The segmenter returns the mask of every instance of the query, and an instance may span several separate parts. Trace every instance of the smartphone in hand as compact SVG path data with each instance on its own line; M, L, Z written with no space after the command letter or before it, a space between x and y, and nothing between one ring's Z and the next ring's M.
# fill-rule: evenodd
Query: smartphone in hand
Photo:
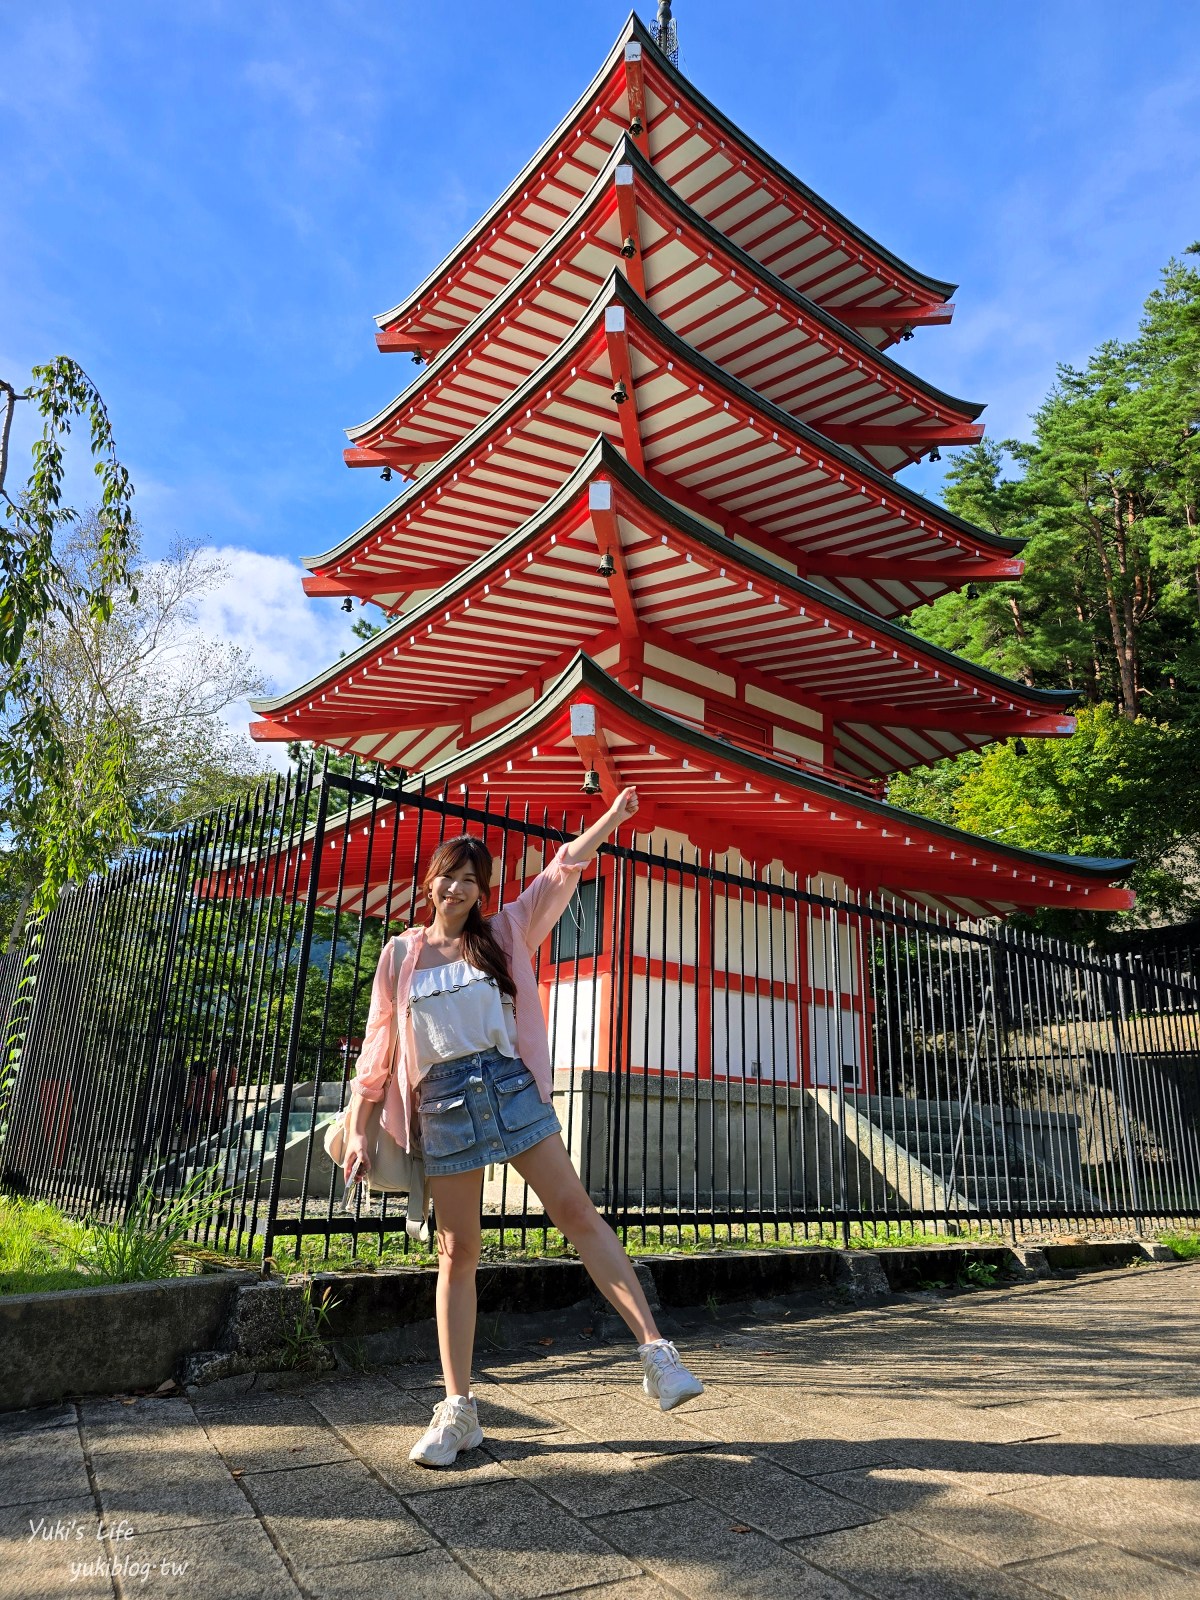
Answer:
M346 1181L344 1196L344 1209L353 1214L356 1210L356 1202L361 1191L357 1189L364 1175L361 1155L356 1157Z

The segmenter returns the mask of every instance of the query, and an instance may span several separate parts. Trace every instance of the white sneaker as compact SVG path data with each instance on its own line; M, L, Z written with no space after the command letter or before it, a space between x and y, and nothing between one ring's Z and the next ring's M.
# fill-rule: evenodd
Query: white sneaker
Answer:
M475 1448L483 1443L483 1434L478 1422L477 1404L473 1396L464 1401L461 1397L443 1399L435 1408L431 1425L409 1453L409 1460L427 1467L444 1467L452 1464L459 1452Z
M666 1411L704 1393L704 1384L683 1365L676 1348L670 1340L663 1340L639 1351L644 1370L643 1389L646 1394L658 1398L661 1410Z

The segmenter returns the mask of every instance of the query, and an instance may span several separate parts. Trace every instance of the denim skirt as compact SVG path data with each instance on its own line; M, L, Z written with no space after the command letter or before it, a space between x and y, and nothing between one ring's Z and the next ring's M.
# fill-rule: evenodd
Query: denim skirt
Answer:
M427 1178L475 1170L507 1160L562 1129L553 1105L542 1101L536 1080L520 1058L510 1058L497 1051L485 1051L437 1063L422 1078L419 1085L418 1122Z

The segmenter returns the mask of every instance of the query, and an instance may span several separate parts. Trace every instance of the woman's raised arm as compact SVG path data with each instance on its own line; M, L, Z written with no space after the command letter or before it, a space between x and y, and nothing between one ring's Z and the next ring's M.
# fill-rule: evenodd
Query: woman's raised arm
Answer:
M587 829L564 847L563 856L569 866L582 866L594 858L599 847L623 822L636 813L638 806L636 788L631 786L622 790L605 813Z

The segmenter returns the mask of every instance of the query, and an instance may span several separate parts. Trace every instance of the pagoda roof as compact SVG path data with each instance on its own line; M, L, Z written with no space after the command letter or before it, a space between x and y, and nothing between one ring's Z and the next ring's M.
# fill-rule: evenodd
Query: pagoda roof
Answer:
M303 563L325 582L304 584L309 593L395 593L397 572L412 574L409 590L434 588L514 530L553 494L600 434L620 443L630 461L658 488L699 516L756 543L767 555L884 616L905 612L969 581L1020 576L1022 564L1010 558L1024 543L971 526L759 396L671 333L616 270L559 348L506 401L394 501L338 546Z
M546 141L475 226L410 295L376 319L393 348L437 349L476 317L485 304L526 264L575 206L619 139L639 121L638 143L666 183L738 245L800 291L856 321L872 344L891 343L913 322L950 320L946 301L956 286L917 272L834 209L760 147L703 96L658 50L646 28L632 14L598 73Z
M1075 728L1063 710L1078 698L1077 692L1031 689L958 658L818 585L791 574L689 515L647 483L608 441L597 441L559 491L517 530L438 591L297 690L250 702L267 721L254 727L255 737L311 740L389 764L420 766L468 728L485 724L489 708L541 686L582 646L593 655L625 639L659 650L658 667L646 664L646 677L664 678L663 652L677 652L725 678L732 711L739 687L793 702L832 721L846 778L875 778L1013 735L1063 735ZM599 556L614 556L612 579L599 575ZM794 732L806 731L801 710Z
M581 774L590 766L598 771L606 800L623 784L637 784L640 826L683 832L700 848L720 852L735 849L747 860L779 861L797 874L838 873L860 890L878 891L976 919L1049 904L1091 910L1128 909L1134 896L1111 883L1128 875L1132 861L1034 852L976 836L848 790L808 772L728 744L624 690L588 656L579 654L535 703L499 729L424 773L420 790L476 807L496 789L506 814L544 816L579 814ZM345 890L361 904L364 883L386 894L392 852L377 846L370 864L367 820L379 807L375 801L330 823L319 902L353 909ZM209 892L251 894L279 876L278 865L265 859L256 873L239 868L209 883ZM412 807L398 818L410 851L417 818ZM371 913L383 902L369 894L364 908Z
M346 431L351 440L413 476L470 432L547 358L576 323L617 264L665 325L745 385L821 432L848 445L891 474L936 446L975 442L984 430L971 424L984 407L947 395L909 372L733 244L666 186L627 135L617 145L585 195L535 256L432 361L425 371L371 420Z

